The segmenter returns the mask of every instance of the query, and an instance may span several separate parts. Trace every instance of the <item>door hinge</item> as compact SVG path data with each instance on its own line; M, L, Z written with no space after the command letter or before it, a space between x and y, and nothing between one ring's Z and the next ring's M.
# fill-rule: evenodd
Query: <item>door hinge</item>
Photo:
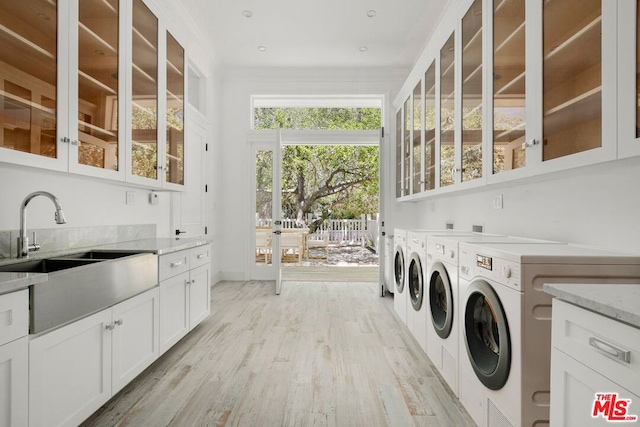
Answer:
M206 225L204 228L204 234L208 234L208 228Z
M385 129L383 126L381 129L381 135L384 139L384 135Z

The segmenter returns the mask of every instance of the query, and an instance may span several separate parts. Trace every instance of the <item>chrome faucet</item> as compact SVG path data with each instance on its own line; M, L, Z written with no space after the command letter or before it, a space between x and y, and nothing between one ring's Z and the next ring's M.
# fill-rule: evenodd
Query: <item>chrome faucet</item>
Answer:
M33 236L33 243L30 244L27 235L26 214L27 206L32 199L38 196L44 196L50 199L54 203L56 211L55 214L55 220L57 224L66 224L66 219L59 200L51 193L43 191L38 191L30 194L23 200L20 210L21 215L20 230L20 235L17 242L18 256L20 258L28 257L29 252L39 250L40 246L36 242L36 235L34 231Z

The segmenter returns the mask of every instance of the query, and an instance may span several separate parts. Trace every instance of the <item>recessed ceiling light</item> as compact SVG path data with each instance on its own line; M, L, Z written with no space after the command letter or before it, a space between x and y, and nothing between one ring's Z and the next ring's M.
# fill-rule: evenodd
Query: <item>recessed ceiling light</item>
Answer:
M359 48L360 52L366 52L368 49L368 47L366 46L362 46Z
M244 10L242 13L243 16L247 18L251 18L253 15L252 11L248 10Z
M371 10L367 11L367 16L370 18L372 18L376 16L377 14L376 10Z
M267 50L266 46L258 46L258 50L262 52L265 52Z

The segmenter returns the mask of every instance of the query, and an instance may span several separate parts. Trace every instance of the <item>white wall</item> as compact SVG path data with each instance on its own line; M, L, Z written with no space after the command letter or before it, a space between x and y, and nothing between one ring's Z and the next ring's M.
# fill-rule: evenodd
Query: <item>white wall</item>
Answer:
M138 189L82 176L15 166L0 163L0 230L17 230L20 226L20 206L25 197L32 192L41 190L53 193L61 202L68 224L56 226L54 220L54 205L47 199L41 196L35 199L28 205L28 228L78 227L104 225L156 224L158 235L163 238L169 235L170 201L169 193L160 194L160 202L156 206L148 203L149 190ZM126 204L126 191L134 191L135 203L130 205Z
M252 253L249 248L250 234L249 224L253 209L250 205L251 169L250 148L247 142L246 132L251 129L250 116L250 95L344 95L373 94L384 95L387 103L386 108L388 114L390 97L395 94L406 72L395 70L360 69L356 70L280 69L257 70L228 70L223 78L222 99L222 136L219 145L221 159L220 196L215 203L219 232L221 278L229 280L247 280ZM382 150L387 159L384 172L389 176L393 151L388 145L394 142L388 137ZM395 215L394 203L389 203L385 213L388 220ZM387 135L393 135L392 123L388 117L385 124ZM393 196L390 188L386 188L388 200ZM401 207L401 211L413 210L412 207Z
M456 229L470 229L473 224L483 225L486 232L555 240L640 252L640 194L636 186L640 179L640 157L586 167L500 185L476 189L471 193L438 197L417 203L419 226L426 228L442 228L447 221L453 221ZM501 211L493 209L492 204L494 196L502 193L504 207Z

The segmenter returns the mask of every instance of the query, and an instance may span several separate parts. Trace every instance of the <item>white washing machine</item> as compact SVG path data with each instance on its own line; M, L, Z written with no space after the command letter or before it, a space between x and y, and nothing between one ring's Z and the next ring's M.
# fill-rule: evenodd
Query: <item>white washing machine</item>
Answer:
M640 255L572 245L541 244L459 243L459 286L460 298L459 323L461 327L459 350L459 399L479 427L547 425L549 420L551 332L551 296L542 291L543 283L640 283Z
M405 288L406 288L408 300L407 307L407 327L423 350L425 350L426 340L425 332L426 328L425 316L426 304L424 304L424 288L426 268L426 243L427 233L420 231L407 231L407 258Z
M491 242L508 243L557 243L549 241L529 239L516 237L477 233L472 235L430 235L427 244L427 277L425 289L427 305L426 318L426 352L431 361L447 383L454 394L458 396L459 327L457 318L458 302L458 275L459 255L458 246L460 242L487 243Z
M394 233L393 270L394 283L395 285L394 294L394 308L402 322L402 323L406 325L407 317L407 299L405 289L405 264L407 231L405 230L395 228Z
M419 229L419 230L407 230L407 243L405 272L406 274L405 285L407 301L407 326L410 331L423 350L427 353L427 347L426 336L428 303L426 291L427 277L427 243L433 235L452 236L469 236L480 235L482 234L470 231L443 229Z

